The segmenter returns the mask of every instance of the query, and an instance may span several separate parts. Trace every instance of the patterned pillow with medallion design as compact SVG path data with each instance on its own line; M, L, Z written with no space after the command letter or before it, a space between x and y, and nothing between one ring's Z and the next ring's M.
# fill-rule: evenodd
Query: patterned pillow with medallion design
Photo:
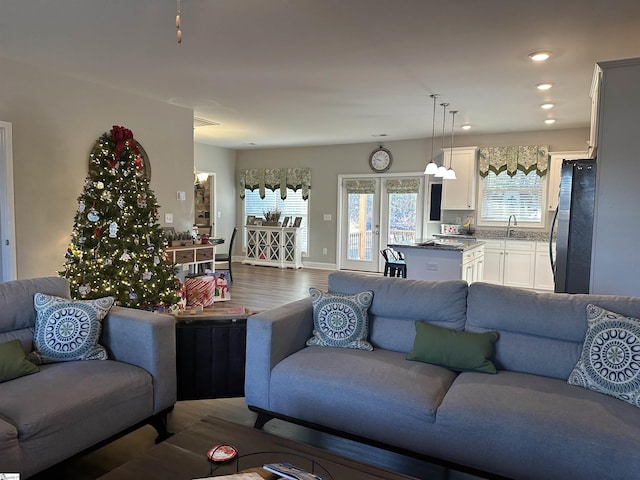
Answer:
M373 299L373 291L367 291L352 295L336 293L325 293L313 287L309 289L312 302L314 325L313 336L305 343L309 346L313 345L359 349L372 351L373 347L368 341L368 309Z
M569 384L579 386L620 399L640 408L640 320L609 311L590 303L587 307L587 331L581 355L568 380Z
M35 350L29 354L28 359L36 364L41 364L80 360L108 360L107 351L98 342L101 333L102 319L106 316L114 302L114 297L107 297L91 300L72 300L40 293L35 293L34 298L34 304L37 314L33 341Z

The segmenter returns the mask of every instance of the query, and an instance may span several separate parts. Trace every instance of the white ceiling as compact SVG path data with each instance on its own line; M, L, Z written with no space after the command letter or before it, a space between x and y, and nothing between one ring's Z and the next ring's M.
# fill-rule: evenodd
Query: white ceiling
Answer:
M432 92L460 112L455 124L471 123L473 134L581 127L589 125L591 81L595 62L640 56L640 0L182 0L183 44L176 42L176 0L0 0L0 56L61 70L69 74L194 110L194 115L220 124L195 129L195 141L236 149L381 141L376 134L387 134L387 141L431 136ZM526 57L533 50L551 50L554 56L544 64L535 64ZM533 87L541 81L553 81L556 87L543 94ZM548 100L558 105L548 112L538 106ZM550 115L558 119L554 126L546 126L542 121ZM441 129L442 108L438 107L436 136Z

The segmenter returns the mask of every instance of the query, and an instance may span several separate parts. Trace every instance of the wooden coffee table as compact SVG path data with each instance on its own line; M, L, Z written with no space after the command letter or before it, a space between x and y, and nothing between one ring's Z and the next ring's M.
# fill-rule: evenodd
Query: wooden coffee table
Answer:
M141 456L130 461L101 477L100 480L136 480L144 478L163 480L188 480L255 470L262 474L261 467L264 463L288 462L307 470L313 470L327 480L371 480L376 479L399 480L416 480L411 477L395 473L343 457L300 443L273 435L260 430L230 422L214 417L208 417L150 449ZM212 470L213 464L207 459L206 454L211 447L220 444L229 444L235 446L239 452L238 460L218 467ZM263 478L274 478L267 475Z

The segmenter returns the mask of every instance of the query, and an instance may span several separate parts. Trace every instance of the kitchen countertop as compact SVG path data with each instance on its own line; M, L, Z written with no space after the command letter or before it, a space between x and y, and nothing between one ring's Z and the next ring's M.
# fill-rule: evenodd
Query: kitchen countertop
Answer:
M466 239L460 238L446 238L441 239L432 239L412 244L388 244L388 246L393 248L398 251L409 248L412 249L427 249L438 250L461 251L466 251L484 245L485 242L474 240L476 239L464 238Z

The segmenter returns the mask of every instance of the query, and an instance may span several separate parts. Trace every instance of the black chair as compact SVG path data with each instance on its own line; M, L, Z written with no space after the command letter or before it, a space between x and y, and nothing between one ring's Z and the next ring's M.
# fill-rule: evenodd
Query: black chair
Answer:
M228 253L218 254L215 255L215 265L219 262L228 262L228 266L229 276L230 280L233 281L232 272L232 252L236 235L238 228L234 227L229 243Z
M380 251L380 252L385 260L384 276L407 278L407 267L404 258L400 252L396 252L390 248L385 249Z

